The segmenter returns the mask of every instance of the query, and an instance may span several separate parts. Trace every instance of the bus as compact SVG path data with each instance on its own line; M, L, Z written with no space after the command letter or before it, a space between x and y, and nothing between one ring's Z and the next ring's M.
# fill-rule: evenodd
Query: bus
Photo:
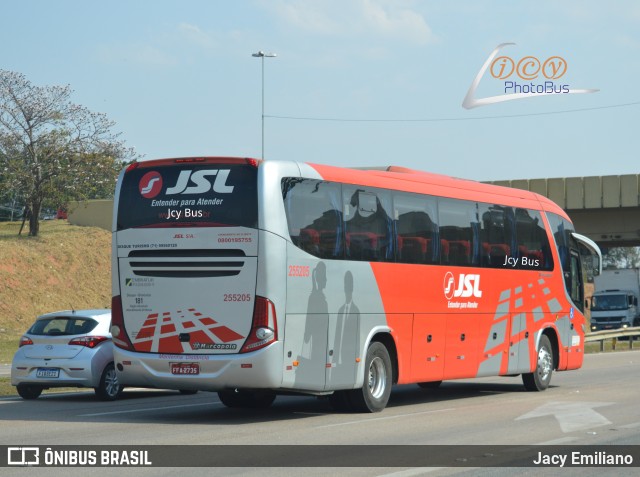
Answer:
M449 379L521 375L525 389L540 392L548 387L553 371L577 369L582 365L585 345L584 282L602 267L598 245L576 232L567 214L552 201L536 193L396 167L362 170L306 163L222 157L197 157L134 162L119 175L114 202L112 257L112 329L118 378L122 385L176 389L184 392L215 391L226 407L270 407L277 394L326 395L336 410L377 413L386 407L393 384L412 384L432 389Z

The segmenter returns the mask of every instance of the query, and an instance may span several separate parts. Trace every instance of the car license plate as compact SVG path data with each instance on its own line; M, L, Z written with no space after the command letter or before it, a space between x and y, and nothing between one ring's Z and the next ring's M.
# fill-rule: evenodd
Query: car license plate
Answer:
M58 378L59 376L59 371L61 371L57 368L38 368L36 372L36 377L39 378Z
M175 375L199 375L199 363L170 363L171 373Z

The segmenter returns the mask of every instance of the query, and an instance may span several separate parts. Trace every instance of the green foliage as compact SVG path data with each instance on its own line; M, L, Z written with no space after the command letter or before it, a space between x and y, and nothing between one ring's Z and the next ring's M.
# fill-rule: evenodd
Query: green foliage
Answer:
M104 114L92 112L84 107L70 102L71 92L70 86L35 86L19 73L0 70L0 188L13 197L19 197L30 210L29 235L38 235L39 224L38 217L43 207L57 208L66 205L69 201L111 197L119 170L130 160L136 158L133 150L125 147L118 134L111 132L114 125Z
M636 268L640 267L640 247L615 247L607 250L603 257L603 268L613 269Z

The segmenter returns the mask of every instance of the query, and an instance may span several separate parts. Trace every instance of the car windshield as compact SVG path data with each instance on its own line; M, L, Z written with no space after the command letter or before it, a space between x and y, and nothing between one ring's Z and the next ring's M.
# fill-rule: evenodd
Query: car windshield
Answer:
M28 331L29 334L35 335L50 336L75 335L88 333L94 329L98 323L96 320L90 318L70 317L55 317L36 321Z
M627 299L625 295L605 295L603 296L593 296L593 302L592 311L619 310L624 310L628 308Z

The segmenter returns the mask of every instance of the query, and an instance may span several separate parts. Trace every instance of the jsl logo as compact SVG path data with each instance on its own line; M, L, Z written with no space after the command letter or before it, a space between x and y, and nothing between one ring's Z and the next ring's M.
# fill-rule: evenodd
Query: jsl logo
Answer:
M482 292L480 289L480 274L459 274L457 286L452 272L446 272L444 279L444 295L449 301L453 298L466 298L472 296L478 298L482 298Z
M229 168L220 170L214 169L208 170L199 170L195 172L188 170L181 171L175 186L166 189L166 195L185 194L194 194L205 193L212 189L217 193L231 193L235 187L226 184L230 172ZM216 176L212 186L207 176ZM188 186L190 180L196 185Z
M166 195L187 194L201 194L212 190L217 193L233 193L234 186L227 185L228 177L230 173L230 169L209 169L207 170L200 170L193 172L190 170L184 170L180 172L176 183L173 187L169 187L165 190ZM149 199L156 197L161 192L163 185L163 180L160 174L156 171L150 171L143 176L139 183L139 191L142 196ZM215 179L207 179L215 175Z
M144 175L141 179L139 183L139 191L142 196L149 199L156 197L161 191L163 183L161 175L156 171L150 171Z

